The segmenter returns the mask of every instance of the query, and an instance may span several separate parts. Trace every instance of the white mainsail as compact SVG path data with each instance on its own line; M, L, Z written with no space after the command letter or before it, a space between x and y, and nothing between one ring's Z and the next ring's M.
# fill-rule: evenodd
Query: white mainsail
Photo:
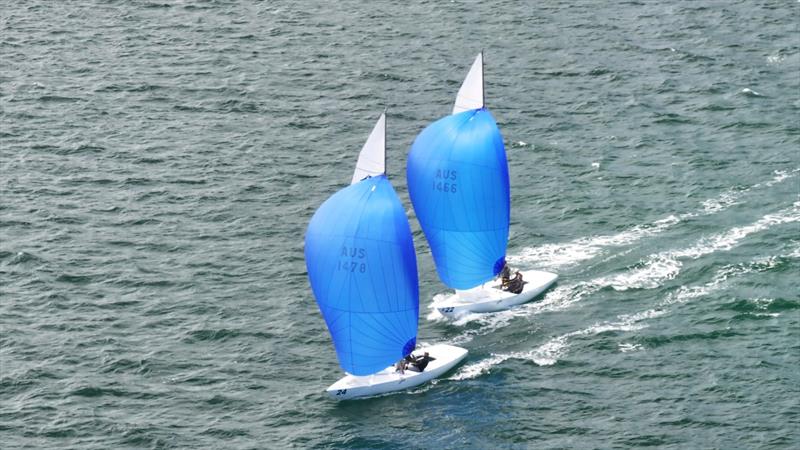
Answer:
M356 167L351 183L354 184L368 177L376 176L385 173L385 144L386 140L385 127L385 112L382 113L365 144L360 152Z
M484 105L483 80L483 56L481 51L477 56L457 95L452 114L456 114L468 110L482 108Z

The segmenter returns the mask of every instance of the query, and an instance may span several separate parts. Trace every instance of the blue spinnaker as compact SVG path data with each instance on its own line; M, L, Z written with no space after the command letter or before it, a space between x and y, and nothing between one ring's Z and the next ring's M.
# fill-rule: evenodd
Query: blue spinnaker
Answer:
M407 175L409 192L416 214L431 248L439 277L446 285L456 289L470 289L490 280L499 273L504 264L508 238L510 213L510 193L507 161L501 134L491 113L484 108L466 111L442 118L425 128L415 139L408 158Z
M354 375L369 375L384 369L411 352L415 348L419 307L419 296L416 257L408 219L396 193L384 174L363 180L339 191L322 204L310 221L305 238L305 257L310 282L320 310L327 324L342 370Z

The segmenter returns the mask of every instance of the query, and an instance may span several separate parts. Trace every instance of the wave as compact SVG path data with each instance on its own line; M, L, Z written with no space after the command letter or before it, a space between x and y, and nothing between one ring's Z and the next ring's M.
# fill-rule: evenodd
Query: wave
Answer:
M799 245L793 249L788 255L787 253L787 258L800 259L800 245Z
M740 92L743 94L759 97L761 97L764 95L748 88L743 88Z
M763 184L768 187L770 187L774 185L782 182L789 178L793 177L796 173L800 172L800 168L796 168L791 170L775 170L773 179ZM758 184L753 187L762 187Z

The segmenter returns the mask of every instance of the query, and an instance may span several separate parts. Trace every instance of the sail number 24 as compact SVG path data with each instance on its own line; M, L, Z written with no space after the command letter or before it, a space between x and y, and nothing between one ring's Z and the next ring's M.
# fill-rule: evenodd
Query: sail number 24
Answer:
M433 183L433 190L448 193L457 193L457 185L455 182L457 178L457 171L448 169L437 169Z

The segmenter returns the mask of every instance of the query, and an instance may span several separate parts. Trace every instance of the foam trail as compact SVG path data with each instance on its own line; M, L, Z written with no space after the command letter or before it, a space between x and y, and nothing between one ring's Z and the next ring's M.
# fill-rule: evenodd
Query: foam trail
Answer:
M648 327L645 321L665 315L670 311L670 307L688 302L694 299L704 297L724 287L728 279L751 273L767 271L775 267L779 257L769 257L746 264L729 265L720 269L709 283L698 286L683 287L653 308L638 313L617 315L616 320L597 323L587 328L567 333L553 338L529 351L493 354L488 358L464 366L449 379L460 380L475 378L490 371L494 367L510 359L529 360L540 366L553 365L566 354L573 338L583 336L589 336L611 331L636 331ZM619 345L621 353L641 349L640 345L623 343ZM763 301L765 310L771 300L767 299Z
M787 256L788 258L799 259L800 259L800 246L796 246Z
M488 372L494 367L510 359L529 360L540 366L554 365L566 352L569 346L569 340L575 337L596 334L611 331L633 331L646 327L630 322L621 321L612 323L598 323L586 329L571 332L551 339L530 351L501 354L494 354L490 357L474 363L463 366L451 379L456 380L471 379Z
M535 264L539 267L553 269L572 266L595 257L604 252L607 247L616 247L634 244L644 238L662 233L680 222L696 217L718 213L740 203L741 197L754 188L770 187L793 177L800 171L800 167L790 170L776 170L772 179L766 182L756 184L748 188L732 188L725 191L716 197L703 201L699 211L669 216L649 224L638 225L614 235L597 236L581 238L565 243L556 243L524 248L516 255L508 255L507 260L513 264Z
M774 225L789 223L800 221L800 201L796 201L791 207L774 214L767 215L753 224L741 227L736 227L725 233L712 236L709 238L701 240L698 244L682 251L672 252L670 256L677 258L690 258L695 259L710 253L729 250L738 244L742 239L751 234L765 230Z
M642 266L614 276L594 279L591 283L599 287L611 287L616 290L624 291L630 289L650 289L659 287L666 281L673 279L678 275L683 265L682 260L691 259L696 259L709 254L721 251L727 251L738 245L749 235L766 230L776 225L796 222L800 221L800 200L792 206L774 214L768 214L752 224L733 228L725 232L700 239L696 244L685 249L668 251L650 255Z
M765 183L766 186L770 187L774 185L782 182L789 178L793 177L796 173L800 172L800 168L796 168L792 170L775 170L773 179Z
M706 200L701 204L703 208L701 213L687 213L680 216L683 218L691 218L700 215L707 215L716 213L725 210L732 206L739 204L739 199L743 193L747 192L751 189L739 190L733 190L731 189L724 192L715 198Z
M679 273L681 269L682 263L668 255L661 254L649 255L647 260L641 267L610 277L598 278L595 283L601 287L607 286L619 291L623 291L631 289L653 289L661 286L664 282L675 278Z
M655 235L664 231L682 220L677 216L672 215L648 225L638 225L620 233L608 236L598 236L577 239L571 242L560 244L546 244L541 246L524 248L518 255L508 255L508 261L513 264L522 264L534 262L541 267L550 269L574 265L578 263L595 257L603 251L605 247L630 245L645 237Z

